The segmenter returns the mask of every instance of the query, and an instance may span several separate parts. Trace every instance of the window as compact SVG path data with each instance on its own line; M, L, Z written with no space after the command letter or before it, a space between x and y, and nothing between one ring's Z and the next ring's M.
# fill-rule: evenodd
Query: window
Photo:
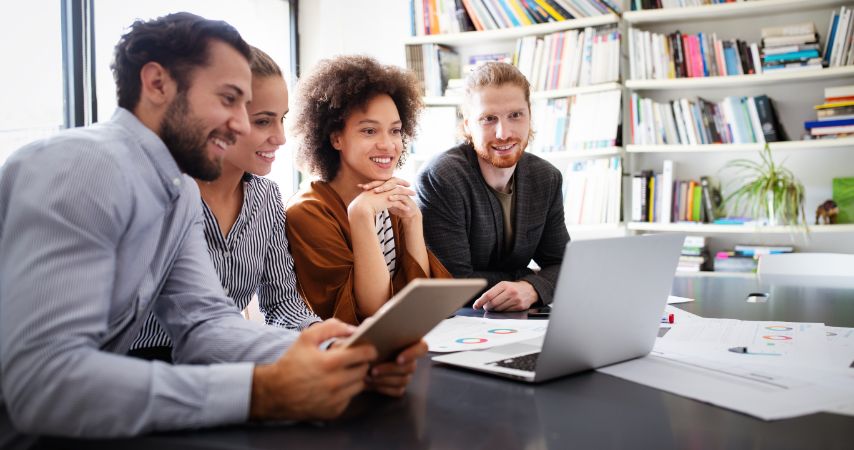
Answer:
M3 105L0 109L0 165L13 151L30 142L48 136L62 129L64 120L63 103L63 79L61 21L59 4L54 0L33 0L16 2L13 13L6 12L0 16L0 26L5 36L14 36L14 40L5 38L0 46L0 59L5 63L0 75L0 85L4 86Z
M98 120L108 120L116 107L115 85L110 67L113 59L113 47L136 19L147 20L177 11L186 11L211 19L225 20L236 28L247 42L265 51L282 67L288 86L292 88L290 42L290 3L286 0L207 0L203 2L196 0L148 0L144 2L119 2L112 0L94 0L95 65ZM292 162L293 153L286 144L282 149L269 177L279 184L285 201L295 190L295 173Z
M82 30L70 31L64 36L62 22L74 20L86 22L79 11L69 12L63 20L62 7L67 3L54 0L31 0L15 3L14 13L0 15L0 26L6 36L15 36L0 43L0 59L8 64L0 73L0 81L6 89L0 113L0 165L13 152L25 144L55 133L64 127L67 110L92 110L91 105L81 106L80 102L92 102L92 89L85 88L79 99L64 93L64 70L79 80L89 80L90 74L71 73L77 70L86 71L85 63L73 70L63 66L63 45L70 35L88 47L89 36L77 36ZM207 18L225 20L237 28L247 42L262 49L273 57L282 68L290 87L292 83L291 25L293 17L290 0L209 0L202 2L195 0L148 0L144 2L120 2L112 0L67 0L88 13L90 4L93 15L94 44L94 91L97 109L91 120L108 120L116 107L115 88L110 67L115 45L135 19L146 20L179 11L188 11ZM279 183L286 199L295 190L295 172L289 156L293 154L285 145L270 177ZM81 115L79 122L89 120Z

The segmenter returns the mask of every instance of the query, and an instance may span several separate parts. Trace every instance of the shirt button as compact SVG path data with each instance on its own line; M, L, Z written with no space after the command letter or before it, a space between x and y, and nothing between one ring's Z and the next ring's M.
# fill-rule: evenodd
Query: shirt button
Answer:
M229 258L230 258L231 254L231 252L229 251L225 251L224 253L224 257Z
M179 186L181 185L181 181L180 177L177 177L172 180L174 186Z
M224 288L224 292L227 297L230 293L230 290L228 288Z

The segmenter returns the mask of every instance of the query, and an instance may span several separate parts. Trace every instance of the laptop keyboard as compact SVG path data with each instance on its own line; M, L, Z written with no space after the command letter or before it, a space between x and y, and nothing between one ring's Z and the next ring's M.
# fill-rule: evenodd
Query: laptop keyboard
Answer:
M538 352L493 362L488 364L497 366L525 371L534 372L535 370L537 359L540 353Z

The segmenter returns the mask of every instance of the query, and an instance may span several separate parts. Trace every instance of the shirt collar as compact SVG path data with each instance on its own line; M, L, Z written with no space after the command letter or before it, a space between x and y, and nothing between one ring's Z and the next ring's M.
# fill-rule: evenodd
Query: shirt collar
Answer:
M152 163L171 200L175 200L180 194L183 188L183 184L191 181L189 177L184 177L174 158L169 150L157 134L145 125L132 113L122 107L118 107L110 120L129 131L137 140L143 151Z

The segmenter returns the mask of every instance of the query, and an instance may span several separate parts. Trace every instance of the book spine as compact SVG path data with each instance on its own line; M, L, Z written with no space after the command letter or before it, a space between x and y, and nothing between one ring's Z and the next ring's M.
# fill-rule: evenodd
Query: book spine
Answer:
M702 187L695 183L692 190L692 221L699 222L703 222L702 207Z
M712 201L711 184L708 177L701 177L702 199L703 201L704 217L706 223L710 223L716 221L716 215L714 211L714 202Z
M686 220L693 221L695 205L694 204L694 190L696 186L696 182L692 180L688 182L686 197L687 201L686 208Z

